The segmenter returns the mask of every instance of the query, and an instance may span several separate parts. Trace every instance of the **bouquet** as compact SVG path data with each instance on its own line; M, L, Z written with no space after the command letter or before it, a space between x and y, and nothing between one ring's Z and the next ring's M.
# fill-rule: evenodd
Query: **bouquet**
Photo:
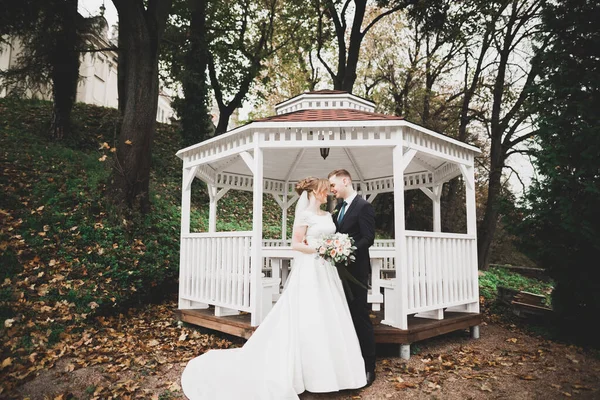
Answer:
M334 233L336 234L323 235L318 243L317 252L318 256L330 262L334 265L342 264L342 265L346 266L355 259L354 253L356 249L353 238L346 234L342 233Z
M354 298L348 280L366 289L365 285L359 281L348 271L347 267L349 263L355 261L355 257L354 253L357 249L354 245L354 239L347 234L341 233L334 233L336 234L323 235L318 242L317 251L317 258L322 258L336 267L346 295L350 303Z

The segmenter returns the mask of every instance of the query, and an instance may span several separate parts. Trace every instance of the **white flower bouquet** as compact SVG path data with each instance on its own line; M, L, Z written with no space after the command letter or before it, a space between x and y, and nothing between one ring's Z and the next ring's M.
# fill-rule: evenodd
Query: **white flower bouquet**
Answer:
M354 297L349 281L365 289L365 285L359 281L348 271L347 267L351 262L355 261L355 256L356 246L354 246L354 239L347 234L341 233L334 233L336 234L323 235L318 242L317 251L317 258L322 258L328 261L337 268L345 293L349 301L353 301Z
M346 266L355 259L354 253L356 249L353 239L348 234L340 233L323 235L318 243L317 250L318 257L321 257L335 265L344 265Z

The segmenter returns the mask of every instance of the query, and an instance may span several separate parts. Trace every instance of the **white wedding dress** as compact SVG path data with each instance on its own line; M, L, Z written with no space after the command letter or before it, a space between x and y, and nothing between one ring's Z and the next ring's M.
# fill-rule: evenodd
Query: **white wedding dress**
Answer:
M297 252L284 292L255 332L241 348L222 350L212 350L189 361L182 374L181 382L184 393L191 400L243 399L264 400L299 399L298 395L306 390L310 392L330 392L366 386L365 368L360 348L339 276L335 267L314 255ZM336 232L330 213L319 215L304 210L296 218L295 224L308 226L306 238L309 244L314 244L321 234Z

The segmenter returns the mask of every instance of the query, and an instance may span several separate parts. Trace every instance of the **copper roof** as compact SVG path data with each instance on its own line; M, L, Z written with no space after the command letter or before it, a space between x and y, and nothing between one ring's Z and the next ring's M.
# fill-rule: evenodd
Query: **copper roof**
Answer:
M403 120L403 117L394 116L351 109L304 109L284 114L276 115L256 120L253 122L296 122L319 121L356 121L379 120Z

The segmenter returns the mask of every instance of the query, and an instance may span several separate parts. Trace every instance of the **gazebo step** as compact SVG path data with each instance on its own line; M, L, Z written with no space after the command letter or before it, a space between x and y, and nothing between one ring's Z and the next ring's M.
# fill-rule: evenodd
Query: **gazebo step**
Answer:
M449 312L445 313L445 319L441 320L426 319L409 316L407 331L381 324L382 312L371 312L376 343L392 343L408 345L423 340L459 330L464 330L481 325L482 315L478 313L469 313ZM207 309L185 310L176 310L175 315L178 320L247 339L251 336L255 329L250 323L250 316L247 312L236 316L214 317L212 307Z

